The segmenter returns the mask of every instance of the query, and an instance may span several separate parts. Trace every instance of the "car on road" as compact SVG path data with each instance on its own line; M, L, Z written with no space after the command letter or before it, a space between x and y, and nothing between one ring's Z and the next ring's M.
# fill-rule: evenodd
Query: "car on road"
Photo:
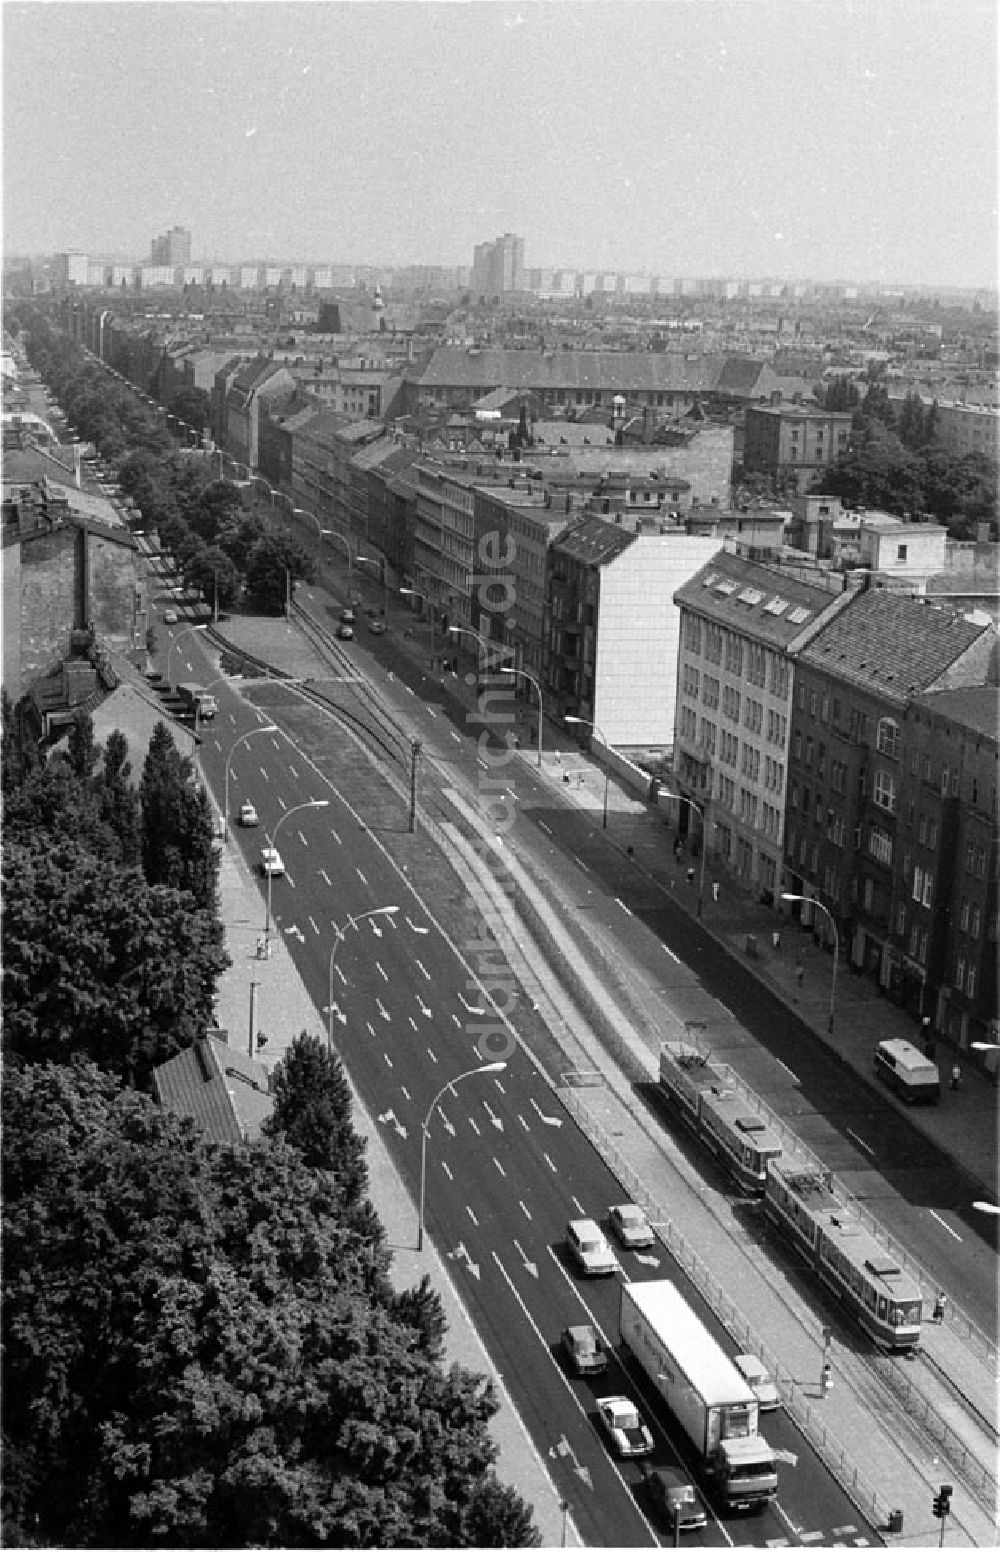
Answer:
M648 1494L655 1513L663 1519L671 1531L690 1531L704 1528L707 1522L707 1514L703 1501L693 1484L683 1471L674 1467L662 1467L648 1470L646 1478Z
M264 876L279 877L285 874L285 866L279 853L273 846L267 846L261 849L261 859L260 863L261 871Z
M353 626L356 622L356 615L354 609L348 606L341 610L340 618L341 624Z
M610 1227L625 1248L634 1250L653 1247L655 1243L655 1236L644 1212L635 1204L620 1204L611 1208L609 1216Z
M246 801L240 806L239 817L239 824L244 827L256 827L259 822L258 814L254 805L250 801Z
M780 1397L776 1384L761 1361L753 1354L737 1354L732 1361L756 1396L761 1411L774 1411L781 1405Z
M591 1219L582 1219L569 1222L566 1231L567 1243L571 1254L581 1272L585 1275L613 1275L617 1268L616 1260L608 1242L595 1221Z
M593 1327L587 1324L566 1327L562 1332L561 1345L575 1373L579 1375L603 1373L607 1369L608 1361L607 1353L597 1337Z
M166 625L174 625L178 623L178 616L175 610L171 609L164 610L163 620Z
M384 620L377 618L370 618L368 626L369 632L373 634L382 634L386 632L387 627Z
M616 1453L623 1457L636 1457L652 1453L654 1446L653 1438L634 1403L625 1396L602 1397L598 1404L598 1418L602 1429Z
M353 626L343 621L337 626L336 634L339 640L352 640L354 636Z

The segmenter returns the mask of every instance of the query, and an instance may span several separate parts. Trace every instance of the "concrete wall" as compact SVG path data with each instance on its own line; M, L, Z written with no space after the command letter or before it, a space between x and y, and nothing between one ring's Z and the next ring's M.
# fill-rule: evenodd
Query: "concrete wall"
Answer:
M0 556L0 576L2 580L2 613L0 617L0 628L2 632L2 661L0 665L3 686L15 703L23 692L21 657L22 649L21 608L21 592L22 586L20 545L12 544L4 547Z
M21 591L16 606L20 609L22 691L39 678L53 671L69 653L72 629L85 623L78 615L80 533L75 527L67 526L34 536L21 546Z
M145 566L135 551L119 542L112 542L90 531L86 536L87 554L87 590L85 607L88 622L93 622L98 640L123 653L144 645L147 614L147 593L143 574Z
M673 602L673 593L719 551L720 540L672 533L664 535L642 535L601 572L593 717L601 735L612 745L669 747L673 745L680 612Z

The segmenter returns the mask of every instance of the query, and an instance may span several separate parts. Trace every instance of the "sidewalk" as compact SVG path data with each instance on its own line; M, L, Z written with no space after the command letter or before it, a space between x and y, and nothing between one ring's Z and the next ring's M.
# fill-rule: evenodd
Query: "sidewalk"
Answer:
M366 1137L371 1199L385 1229L392 1256L391 1277L398 1290L416 1285L426 1273L441 1299L448 1325L444 1364L454 1363L492 1378L500 1405L490 1430L500 1452L496 1467L500 1481L513 1485L533 1509L543 1546L580 1545L572 1519L564 1529L560 1500L457 1293L454 1284L428 1236L421 1254L415 1250L417 1209L387 1152L378 1128L352 1086L354 1123L359 1135ZM219 885L220 913L233 966L219 979L215 1016L233 1048L248 1050L252 1000L255 992L255 1032L265 1032L268 1042L256 1056L270 1072L303 1029L325 1039L323 1017L309 996L283 941L275 939L269 960L258 960L255 947L263 925L264 901L237 848L228 846L222 853Z

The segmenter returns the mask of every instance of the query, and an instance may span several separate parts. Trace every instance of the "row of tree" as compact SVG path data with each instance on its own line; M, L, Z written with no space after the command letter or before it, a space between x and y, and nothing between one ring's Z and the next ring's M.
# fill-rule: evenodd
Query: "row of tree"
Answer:
M164 424L165 416L152 412L146 402L99 366L79 345L57 330L36 309L22 304L18 314L29 362L42 377L82 437L93 443L101 456L115 465L120 488L139 507L143 529L156 531L164 548L175 557L186 585L225 610L243 595L249 607L279 614L285 605L287 572L292 581L314 578L312 558L290 534L270 532L258 511L245 509L236 486L216 477L212 458L178 449ZM192 417L204 413L203 390L199 401L181 404Z
M237 1148L208 1143L192 1123L160 1110L148 1095L152 1069L210 1027L216 979L227 963L217 905L216 867L207 799L162 724L155 730L137 788L120 732L96 747L89 716L76 717L65 749L44 757L24 739L4 700L2 764L5 811L2 1013L6 1076L3 1088L3 1534L6 1545L149 1546L535 1546L531 1507L497 1479L489 1423L498 1401L484 1377L443 1364L445 1321L439 1298L427 1283L395 1293L384 1231L370 1201L364 1142L354 1128L349 1085L338 1057L302 1033L274 1073L274 1111L259 1142Z

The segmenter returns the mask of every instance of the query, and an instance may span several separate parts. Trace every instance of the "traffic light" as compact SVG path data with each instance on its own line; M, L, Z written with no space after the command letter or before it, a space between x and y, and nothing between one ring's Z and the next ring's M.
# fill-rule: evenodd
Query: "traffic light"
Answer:
M943 1484L933 1501L933 1512L935 1517L943 1519L950 1513L950 1501L953 1490L951 1485Z

